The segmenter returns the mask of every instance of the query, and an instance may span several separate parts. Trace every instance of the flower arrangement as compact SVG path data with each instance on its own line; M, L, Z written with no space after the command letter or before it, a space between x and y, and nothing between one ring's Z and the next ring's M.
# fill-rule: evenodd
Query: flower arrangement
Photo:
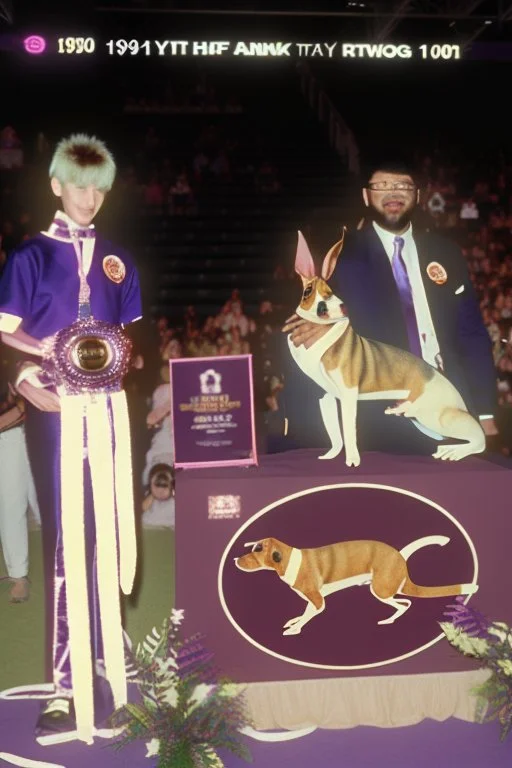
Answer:
M472 692L477 696L476 720L481 723L498 720L500 724L500 738L503 742L512 728L512 628L503 622L491 621L479 612L464 604L464 597L458 597L445 613L451 620L439 623L451 645L466 656L480 659L485 667L491 671L489 678L482 684L474 688Z
M164 621L160 631L155 628L137 648L135 652L130 652L129 666L134 669L140 696L140 703L129 703L116 711L112 717L112 726L121 731L113 745L119 749L136 740L146 740L148 758L157 757L157 768L223 768L224 764L217 753L217 749L227 749L248 762L252 759L245 745L240 740L240 730L250 725L241 688L227 680L218 679L212 661L214 655L205 649L200 634L186 639L181 638L181 626L185 611L172 609L171 617Z

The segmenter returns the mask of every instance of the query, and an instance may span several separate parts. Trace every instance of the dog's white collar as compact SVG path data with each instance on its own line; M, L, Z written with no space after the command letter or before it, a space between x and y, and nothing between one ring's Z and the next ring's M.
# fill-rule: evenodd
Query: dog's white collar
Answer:
M316 324L323 325L335 325L343 321L347 322L348 320L347 316L343 315L339 317L334 319L329 317L324 319L319 317L315 314L305 310L299 305L296 310L296 314L303 319Z
M302 561L302 551L296 548L292 548L289 561L285 572L281 579L290 586L293 586L298 576Z

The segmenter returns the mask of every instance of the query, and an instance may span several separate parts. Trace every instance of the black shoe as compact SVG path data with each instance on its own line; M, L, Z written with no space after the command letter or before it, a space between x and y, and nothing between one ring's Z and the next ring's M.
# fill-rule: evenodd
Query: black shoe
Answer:
M72 699L60 698L50 700L46 703L38 718L36 725L36 736L42 736L52 734L72 732L76 729L76 722L74 708Z
M114 701L110 686L106 679L101 676L97 675L94 680L94 721L95 727L99 729L110 728L110 718L115 709Z

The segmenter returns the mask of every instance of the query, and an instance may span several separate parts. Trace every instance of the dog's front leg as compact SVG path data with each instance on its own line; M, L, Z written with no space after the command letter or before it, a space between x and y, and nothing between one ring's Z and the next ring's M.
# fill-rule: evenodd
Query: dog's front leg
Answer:
M339 455L343 447L343 438L340 426L337 398L327 393L320 400L320 408L322 417L326 430L331 441L331 449L319 457L319 459L332 459Z
M345 442L346 466L360 466L360 456L357 445L357 414L358 392L358 388L351 388L344 391L341 401L341 407L343 431Z
M283 635L295 635L300 633L304 625L310 621L314 617L321 613L325 608L325 601L321 593L315 590L313 593L299 593L303 598L307 600L307 607L302 615L289 620L283 627L284 630Z

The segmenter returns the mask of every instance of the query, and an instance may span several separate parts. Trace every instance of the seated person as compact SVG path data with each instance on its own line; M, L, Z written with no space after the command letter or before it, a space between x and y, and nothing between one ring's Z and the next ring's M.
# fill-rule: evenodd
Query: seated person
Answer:
M174 473L170 465L161 463L153 466L149 474L149 485L148 490L142 505L143 515L142 522L144 527L175 527Z
M150 447L146 455L146 462L142 480L144 486L148 486L150 481L150 474L154 465L166 464L172 467L174 463L174 452L171 415L171 399L169 383L169 367L165 365L160 368L160 383L154 391L152 399L152 410L148 415L146 421L148 428L155 428Z

